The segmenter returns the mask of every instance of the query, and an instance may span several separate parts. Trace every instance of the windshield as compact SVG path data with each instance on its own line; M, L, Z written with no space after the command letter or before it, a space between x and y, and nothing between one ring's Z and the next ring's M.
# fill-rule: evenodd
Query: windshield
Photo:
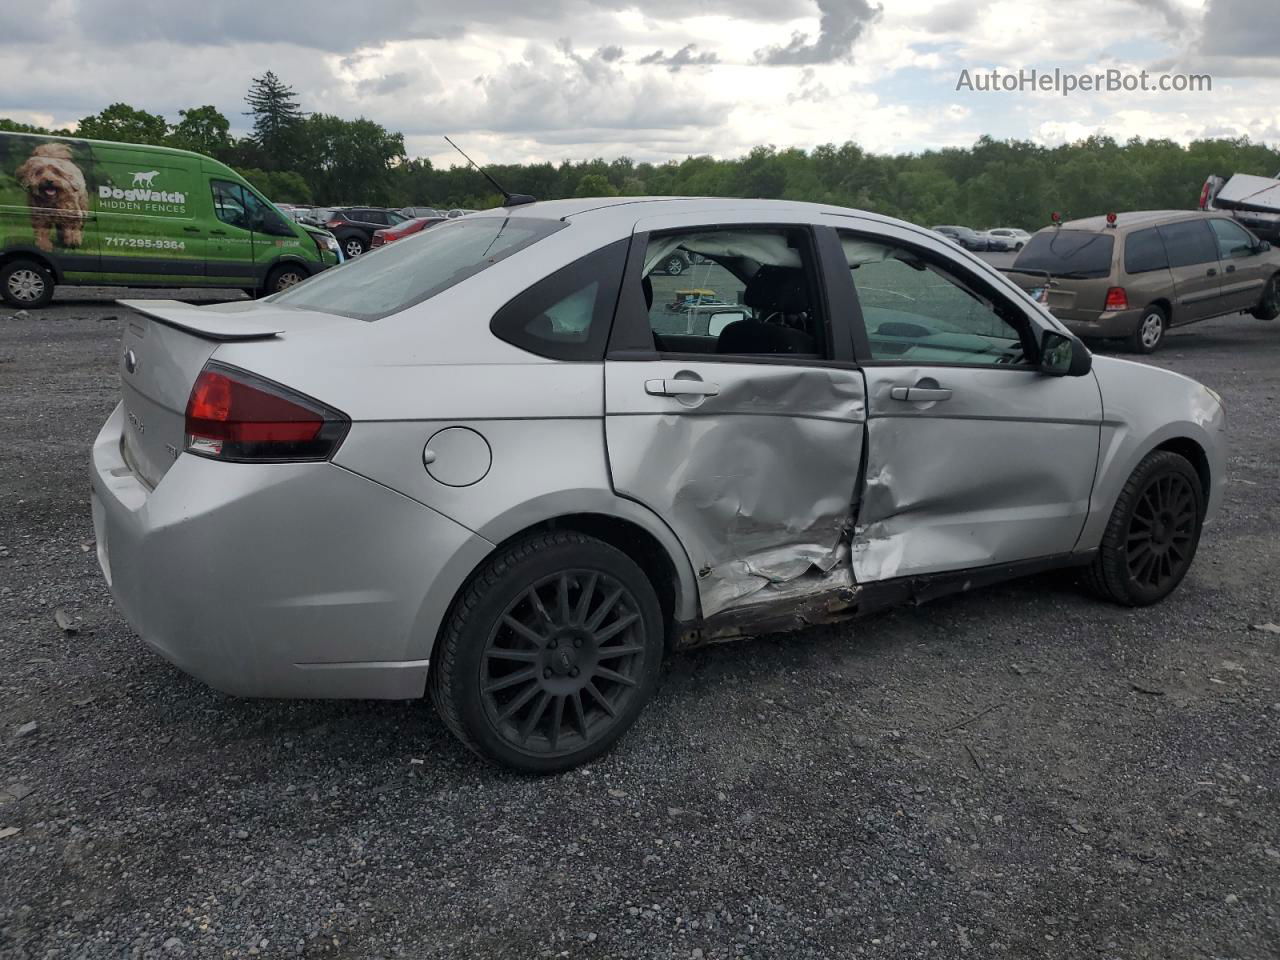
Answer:
M1054 276L1087 278L1108 276L1111 272L1114 238L1112 234L1062 229L1053 229L1038 233L1030 239L1013 264L1013 270L1046 271Z
M520 217L482 217L448 222L320 273L305 283L268 298L270 302L284 306L346 316L367 321L380 319L426 300L565 227L562 221Z

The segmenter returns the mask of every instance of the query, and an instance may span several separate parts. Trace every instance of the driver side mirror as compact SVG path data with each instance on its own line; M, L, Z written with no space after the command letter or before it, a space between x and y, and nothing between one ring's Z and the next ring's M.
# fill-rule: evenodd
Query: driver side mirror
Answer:
M1049 376L1083 376L1089 374L1092 364L1091 355L1081 342L1056 331L1046 331L1043 335L1041 342L1039 370Z
M1265 240L1257 242L1252 251L1255 254L1265 253L1271 250L1272 246L1270 242Z

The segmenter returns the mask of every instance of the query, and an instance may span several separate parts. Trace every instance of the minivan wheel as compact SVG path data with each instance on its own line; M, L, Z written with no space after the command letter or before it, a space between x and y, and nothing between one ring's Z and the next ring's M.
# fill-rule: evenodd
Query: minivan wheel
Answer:
M664 268L666 273L671 276L678 276L683 273L685 265L683 258L679 256L670 256L666 262Z
M1264 290L1263 295L1258 305L1251 312L1255 318L1268 321L1280 316L1280 273L1272 276Z
M466 746L486 759L522 772L546 774L567 770L601 755L628 729L655 690L664 646L663 619L655 590L637 564L614 546L573 531L538 534L505 547L482 567L455 602L435 650L428 687L433 703L445 723Z
M1161 307L1153 305L1144 310L1142 316L1128 342L1130 350L1135 353L1150 354L1156 351L1162 344L1167 327L1167 316Z
M45 268L31 260L20 259L12 261L0 268L0 294L6 303L19 308L36 308L45 306L52 300L55 286L53 278Z
M343 241L343 250L346 257L350 259L360 256L367 248L363 239L357 236L352 236Z
M1188 571L1197 550L1204 508L1204 492L1197 472L1185 458L1173 452L1157 450L1148 455L1134 471L1120 493L1103 536L1101 546L1088 574L1091 587L1102 597L1127 606L1142 606L1156 603L1172 593Z
M283 264L274 268L268 275L263 294L267 295L280 292L305 280L309 275L304 268L296 264Z

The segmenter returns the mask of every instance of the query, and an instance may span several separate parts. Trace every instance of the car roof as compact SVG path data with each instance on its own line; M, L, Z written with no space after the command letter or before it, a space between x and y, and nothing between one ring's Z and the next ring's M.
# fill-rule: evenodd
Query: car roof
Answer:
M1206 212L1191 210L1157 210L1143 211L1118 212L1115 228L1109 227L1105 216L1098 216L1065 222L1061 225L1062 229L1091 232L1102 232L1107 231L1124 232L1182 220L1214 218L1215 214ZM1054 229L1050 226L1042 229Z
M577 198L543 201L478 211L473 216L493 216L532 217L570 221L589 221L603 225L629 226L642 219L658 216L706 215L713 220L717 213L759 213L763 222L791 216L804 220L821 221L824 217L841 218L856 217L918 231L926 229L919 225L863 210L832 205L797 201L719 197L649 197ZM840 221L833 219L830 225L838 226Z

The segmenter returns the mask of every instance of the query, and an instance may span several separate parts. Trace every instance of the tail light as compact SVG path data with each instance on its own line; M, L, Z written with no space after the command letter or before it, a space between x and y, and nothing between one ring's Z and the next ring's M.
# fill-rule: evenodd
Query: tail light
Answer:
M392 238L388 233L389 231L379 230L374 232L372 237L371 246L382 246Z
M226 461L276 462L326 460L336 451L351 424L346 415L311 398L237 368L211 362L202 370L193 386L185 412L185 452Z
M327 228L335 228L343 225L343 221L339 218L331 218L324 223Z
M1107 292L1104 308L1107 311L1117 311L1129 309L1126 290L1121 287L1110 287Z
M1203 184L1198 203L1198 209L1203 210L1207 209L1210 196L1211 185L1211 181L1207 178L1204 184Z

